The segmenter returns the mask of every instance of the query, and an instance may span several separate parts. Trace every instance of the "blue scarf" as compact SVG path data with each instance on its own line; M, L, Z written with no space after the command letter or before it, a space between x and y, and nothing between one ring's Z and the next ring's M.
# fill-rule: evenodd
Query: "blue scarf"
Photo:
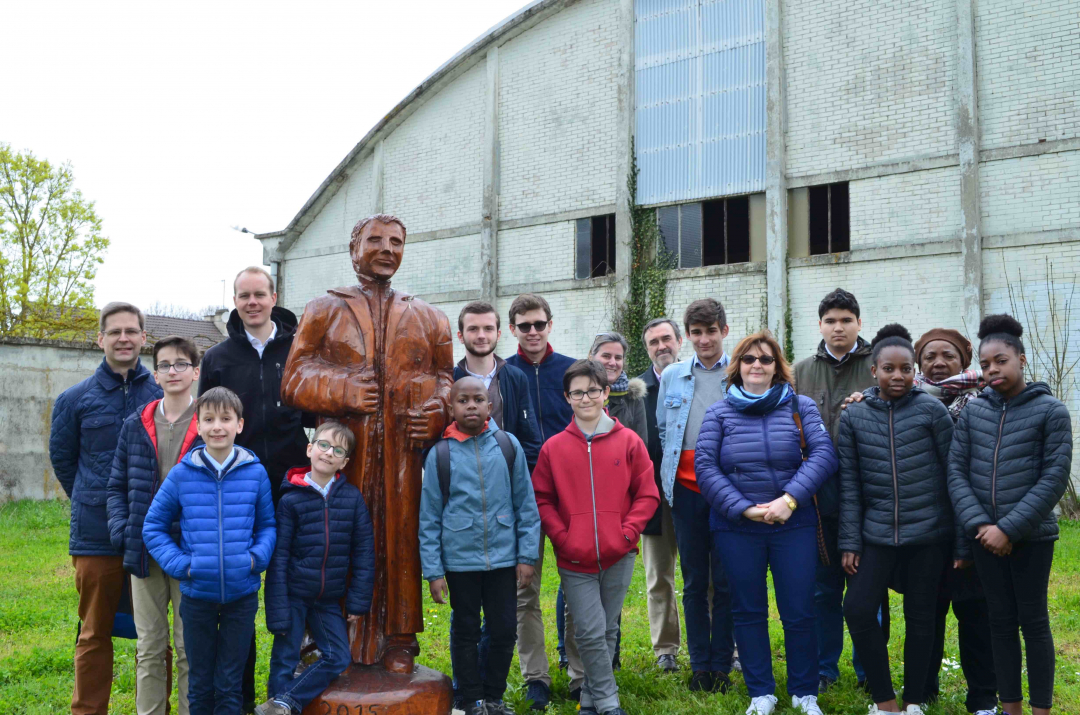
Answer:
M629 380L627 373L624 371L620 374L619 378L610 385L610 394L618 396L627 393Z
M750 415L763 415L769 413L785 402L792 395L790 386L785 383L772 386L768 391L761 395L755 395L744 391L741 387L734 385L729 386L727 393L727 399L734 409L742 413Z

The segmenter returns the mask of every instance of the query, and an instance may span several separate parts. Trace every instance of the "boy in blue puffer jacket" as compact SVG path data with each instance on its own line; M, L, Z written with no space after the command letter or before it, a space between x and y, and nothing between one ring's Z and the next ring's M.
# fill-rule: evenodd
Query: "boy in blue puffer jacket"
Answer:
M271 490L265 469L252 452L234 445L235 437L243 428L242 404L237 394L220 386L207 391L196 402L197 429L206 446L192 450L170 472L154 498L143 524L143 539L152 556L166 574L181 581L181 614L189 668L188 698L191 715L209 715L216 712L240 713L242 709L241 678L254 628L261 574L271 562L276 536ZM172 539L172 523L178 516L181 529L180 545Z
M465 377L455 383L449 396L455 422L446 429L443 442L437 444L427 455L421 496L419 536L422 566L434 602L445 605L448 585L453 609L451 659L468 715L504 715L510 712L502 701L515 644L517 592L531 581L540 543L540 521L525 456L518 440L488 419L490 409L487 389L478 378ZM486 620L490 644L483 672L480 665L481 609ZM440 478L440 460L444 471Z
M306 450L311 466L289 469L281 487L277 515L277 545L267 573L266 590L266 621L268 630L275 635L267 691L269 700L255 709L256 715L287 715L300 712L349 666L350 654L346 623L340 601L344 597L349 623L370 610L374 583L374 533L362 492L341 474L355 445L355 434L339 421L327 420L319 426ZM300 660L306 625L320 652L320 658L304 670L300 677L292 677Z

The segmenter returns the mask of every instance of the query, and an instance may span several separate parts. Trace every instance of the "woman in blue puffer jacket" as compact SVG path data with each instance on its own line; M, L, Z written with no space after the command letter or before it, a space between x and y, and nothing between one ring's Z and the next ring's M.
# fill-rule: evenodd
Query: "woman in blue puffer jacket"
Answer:
M708 408L696 445L695 470L700 491L712 508L710 523L713 540L731 584L735 638L751 702L747 715L771 715L777 703L768 628L766 571L772 570L777 603L784 629L789 692L793 708L808 715L822 715L818 703L818 658L814 603L815 575L818 558L816 511L812 502L817 489L837 470L838 462L830 436L812 399L796 395L791 387L792 375L778 342L765 330L745 338L737 345L728 368L728 396Z

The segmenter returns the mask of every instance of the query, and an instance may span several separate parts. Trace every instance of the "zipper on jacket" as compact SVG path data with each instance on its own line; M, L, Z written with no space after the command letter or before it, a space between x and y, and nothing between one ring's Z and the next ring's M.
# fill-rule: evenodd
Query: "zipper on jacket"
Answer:
M994 451L993 466L991 478L991 504L993 513L993 517L996 523L998 518L997 514L996 497L996 480L998 465L998 456L1003 429L1008 403L1004 403L1001 419L999 425L997 440Z
M898 478L895 452L894 429L894 414L892 402L888 401L889 417L890 455L892 467L892 477L894 492L894 545L899 545L899 511Z
M321 567L321 581L320 590L317 599L322 597L325 587L325 569L330 545L330 541L328 515L328 495L324 499L324 536L325 540L324 547L324 554Z
M279 409L281 406L280 396L281 392L281 384L283 381L283 372L282 367L280 363L275 363L276 369L277 370L278 384L277 396L276 405Z
M543 444L546 440L546 436L544 433L544 428L542 422L542 414L541 397L539 381L539 364L534 364L537 390L537 401L538 423L541 434L541 443Z
M486 501L486 492L478 442L478 437L474 437L474 450L476 458L481 492L483 518L484 536L484 553L486 565L486 570L491 570L490 557L488 549L488 525Z
M266 399L265 378L264 374L265 370L265 362L263 358L265 351L268 344L264 346L264 353L259 359L260 363L259 371L260 375L260 409L262 420L261 426L263 446L263 453L269 460L269 447L266 434L268 422L266 416Z
M225 603L225 590L223 541L222 494L222 481L225 475L219 474L216 480L217 484L217 494L218 508L217 512L218 522L218 535L219 539L218 543L219 555L219 577L220 585L221 603Z
M596 505L595 488L593 464L591 453L591 439L587 441L587 449L589 465L590 479L590 485L592 497L592 501L594 525L594 536L597 556L598 568L603 569L599 544L598 525L598 517Z

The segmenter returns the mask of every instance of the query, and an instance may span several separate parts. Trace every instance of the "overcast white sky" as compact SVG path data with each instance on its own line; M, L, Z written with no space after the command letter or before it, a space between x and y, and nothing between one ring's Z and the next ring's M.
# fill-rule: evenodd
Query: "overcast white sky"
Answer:
M343 157L387 111L446 60L494 25L527 4L527 0L382 0L278 2L51 2L4 2L4 53L8 66L0 96L0 141L58 163L72 162L78 189L95 202L111 245L96 282L96 301L127 300L145 306L157 300L194 309L222 302L222 285L248 264L262 264L260 242L229 227L237 224L259 233L282 229Z

